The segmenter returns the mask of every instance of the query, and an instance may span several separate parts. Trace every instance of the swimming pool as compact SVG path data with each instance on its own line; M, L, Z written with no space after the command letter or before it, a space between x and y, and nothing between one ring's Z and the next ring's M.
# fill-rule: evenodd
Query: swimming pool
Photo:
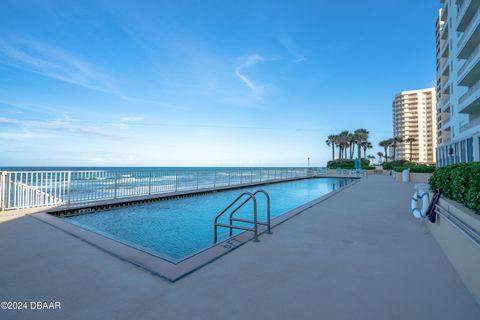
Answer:
M263 189L269 193L271 200L271 219L277 217L310 201L320 197L351 182L351 179L331 178L313 178L287 182L215 192L193 196L159 201L129 206L73 216L64 218L71 223L128 245L173 262L178 262L213 245L213 222L217 214L227 206L242 192ZM258 221L266 221L266 205L263 197L258 196ZM239 218L251 219L251 206L246 205L235 216ZM229 230L225 228L218 228L219 240L229 238ZM228 214L218 222L228 224Z

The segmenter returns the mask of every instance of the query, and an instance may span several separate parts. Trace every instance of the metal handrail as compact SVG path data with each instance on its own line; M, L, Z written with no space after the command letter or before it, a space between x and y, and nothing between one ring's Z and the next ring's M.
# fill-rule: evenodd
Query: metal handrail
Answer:
M258 222L257 220L257 224L263 225L267 226L267 233L271 234L271 226L270 201L270 197L268 193L264 190L260 189L253 193L254 198L259 193L260 193L264 194L266 198L267 210L267 222ZM230 219L230 225L233 225L233 221L248 223L253 223L253 221L249 220L241 219L237 218L233 218L233 215L246 203L251 199L247 198L243 203L230 213L229 221ZM232 236L233 234L233 230L231 227L229 235Z
M448 221L453 224L456 228L470 240L476 244L476 245L480 246L480 233L455 215L453 214L447 209L436 203L436 211L438 215L444 217Z
M257 212L257 203L254 194L247 192L243 192L234 200L220 213L216 217L214 221L214 243L216 243L218 239L217 231L217 227L225 227L244 230L249 231L254 231L254 241L258 241L258 235ZM253 206L254 224L253 228L247 228L238 226L226 225L218 223L218 219L232 207L236 203L245 196L248 196L248 199L241 204L237 209L237 210L245 204L251 199L253 200Z

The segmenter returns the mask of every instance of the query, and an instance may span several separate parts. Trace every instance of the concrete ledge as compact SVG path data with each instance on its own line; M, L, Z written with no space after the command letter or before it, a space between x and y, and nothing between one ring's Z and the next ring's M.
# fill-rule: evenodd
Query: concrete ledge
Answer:
M480 246L467 237L460 229L447 219L437 215L437 221L435 224L427 223L428 227L435 238L460 276L465 285L480 305ZM439 203L440 205L473 229L480 233L480 216L475 214L469 209L462 205L454 201L448 199L442 198Z
M410 181L416 183L428 183L429 178L434 174L432 173L410 173Z
M420 183L428 183L429 178L432 176L432 173L410 173L409 176L409 182ZM394 172L395 174L395 180L399 182L402 182L402 173L400 172Z

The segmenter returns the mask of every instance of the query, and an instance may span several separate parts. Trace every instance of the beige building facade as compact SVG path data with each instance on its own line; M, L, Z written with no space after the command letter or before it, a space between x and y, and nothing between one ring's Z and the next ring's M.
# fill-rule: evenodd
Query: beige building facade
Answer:
M419 163L432 164L436 163L437 129L436 100L436 93L435 88L426 88L428 89L414 90L401 92L396 95L392 105L393 111L393 117L394 137L402 137L403 143L397 143L395 158L398 160L403 159ZM414 139L411 144L408 139Z

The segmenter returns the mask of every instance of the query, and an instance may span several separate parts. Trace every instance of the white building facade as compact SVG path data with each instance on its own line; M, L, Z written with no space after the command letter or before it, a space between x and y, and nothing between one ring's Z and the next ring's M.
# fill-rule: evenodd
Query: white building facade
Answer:
M452 164L480 161L480 0L441 0L443 7L439 12L435 30L436 34L436 51L437 59L436 63L437 77L436 87L437 95L437 129L438 145L436 153L438 166L444 166Z
M396 95L392 104L393 114L394 137L401 137L403 142L397 144L395 158L408 160L419 163L430 164L435 164L436 160L437 132L436 101L436 97L435 88L430 88L426 89L414 90L401 92ZM413 142L408 142L408 138L414 138Z

